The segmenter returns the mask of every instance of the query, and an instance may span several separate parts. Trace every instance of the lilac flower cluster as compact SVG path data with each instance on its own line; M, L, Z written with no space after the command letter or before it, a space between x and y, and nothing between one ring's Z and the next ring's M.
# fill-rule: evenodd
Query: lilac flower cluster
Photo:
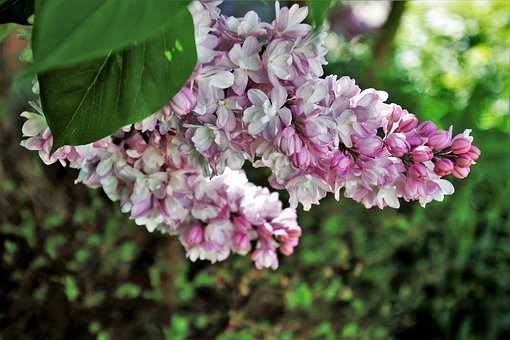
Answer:
M399 207L399 200L419 201L422 206L433 200L440 200L453 193L453 186L444 176L465 177L481 153L472 143L468 130L454 137L451 130L440 130L431 122L418 122L417 118L397 105L385 103L388 94L372 89L362 91L349 77L323 76L325 60L324 33L316 34L303 22L308 13L306 7L281 8L276 2L276 19L271 23L263 23L255 12L250 11L242 18L224 17L218 8L220 0L201 0L193 3L190 8L193 15L199 63L188 82L166 107L143 121L124 128L113 135L88 145L61 147L50 156L52 136L38 105L33 104L39 113L24 113L23 146L37 151L46 164L58 162L80 170L77 181L94 188L102 187L110 199L120 202L122 211L150 231L158 229L178 236L191 260L206 259L213 262L225 259L231 252L244 255L250 252L257 268L278 266L277 252L291 255L301 234L294 209L300 202L306 211L330 192L338 199L342 188L345 196L370 207ZM272 187L289 191L291 208L284 209L276 194L249 183L241 169L246 159L257 167L268 167L271 171L270 182Z
M124 128L116 134L91 144L82 146L63 146L50 156L53 138L37 103L32 103L39 113L25 112L21 115L27 119L22 128L24 139L21 145L31 150L37 150L45 164L58 162L80 170L76 183L83 183L92 188L101 188L112 201L120 201L122 211L129 214L137 224L145 226L150 231L157 229L178 236L191 260L204 259L213 262L224 260L231 252L244 255L250 252L257 268L278 268L277 252L287 255L291 255L301 234L295 210L290 208L283 209L277 193L270 193L268 189L255 186L249 182L242 171L233 171L226 168L222 175L210 178L203 176L192 145L188 144L180 131L178 121L172 116L167 117L162 113L152 116L140 123Z
M214 173L221 173L224 167L240 168L245 160L250 160L256 167L268 167L272 172L270 183L274 188L288 190L292 207L302 204L306 211L331 191L339 199L340 190L344 188L344 195L364 204L368 208L374 206L399 208L399 200L412 201L418 200L422 206L433 200L440 200L454 192L452 184L441 177L451 174L459 178L465 177L480 151L472 145L469 131L452 139L451 132L439 130L430 122L419 123L416 117L397 105L386 103L388 96L385 92L369 89L362 91L350 77L323 76L326 50L324 46L325 33L316 34L303 22L307 15L307 8L296 5L282 9L276 1L276 18L271 24L262 22L255 12L249 12L242 18L224 17L216 6L222 1L203 1L194 3L192 12L197 21L197 37L200 64L187 84L165 110L177 115L190 141L211 167ZM460 153L456 146L462 142L469 151Z

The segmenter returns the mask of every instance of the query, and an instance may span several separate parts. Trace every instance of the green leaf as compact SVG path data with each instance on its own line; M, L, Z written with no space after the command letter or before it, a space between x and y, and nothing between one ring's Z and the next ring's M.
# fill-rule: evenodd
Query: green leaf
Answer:
M189 330L189 321L184 317L177 315L172 315L170 327L167 327L164 331L166 339L178 340L185 339L188 334Z
M137 285L136 284L127 282L122 284L117 288L115 292L115 296L118 298L129 298L133 299L138 297L139 296L141 292L141 288Z
M30 71L38 73L47 70L80 63L108 55L112 51L118 51L136 43L140 43L165 32L182 29L174 24L187 10L188 0L86 0L45 0L38 5L35 31L33 39L35 63Z
M38 75L43 110L54 137L54 149L63 145L78 145L92 142L112 134L122 127L142 120L165 105L180 89L192 73L196 63L196 51L192 16L186 9L174 17L168 30L156 37L118 52L111 52L107 55L89 62L50 71ZM174 56L170 62L165 56L169 51Z
M352 322L345 325L342 330L342 337L353 337L357 334L358 330L358 325L355 323Z
M66 276L64 279L65 289L65 293L69 300L73 301L77 299L80 293L79 288L74 278L70 276Z
M307 4L310 10L310 13L314 27L317 29L321 28L324 21L327 16L329 11L339 0L307 0Z
M5 38L9 36L10 33L15 26L16 25L10 24L6 24L4 25L0 25L0 42L2 42Z
M307 310L311 308L313 303L313 295L309 287L306 283L301 283L296 287L290 291L286 293L286 304L289 309L293 309L300 308L304 310Z

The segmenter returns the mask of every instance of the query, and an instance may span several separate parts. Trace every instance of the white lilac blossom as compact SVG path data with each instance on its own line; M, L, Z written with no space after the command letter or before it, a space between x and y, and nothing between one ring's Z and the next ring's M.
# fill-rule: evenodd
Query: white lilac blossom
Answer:
M282 130L282 128L290 125L292 118L292 114L289 108L284 106L287 99L287 92L281 87L274 87L270 94L270 98L262 91L258 89L252 89L248 91L247 95L252 106L245 109L243 115L243 122L247 124L249 134L254 135L262 134L264 131L266 135L274 138L278 132Z
M236 94L241 95L245 92L249 79L256 79L256 72L262 68L261 60L259 54L261 46L258 42L257 38L252 36L247 37L242 46L239 44L235 44L233 48L228 52L228 57L234 65L234 84L232 88Z
M387 103L388 94L374 89L361 90L352 78L329 75L322 79L326 50L324 43L325 33L317 34L304 21L308 13L306 7L281 8L277 1L275 21L263 23L255 12L249 12L242 18L226 17L220 13L218 0L195 1L190 7L194 20L199 63L189 80L175 97L159 112L139 123L126 127L109 137L85 146L63 146L50 155L53 140L39 107L36 113L24 113L23 146L37 151L46 164L58 162L80 170L77 181L94 188L102 187L110 199L120 202L122 211L149 230L162 230L178 236L190 260L203 259L214 262L224 260L231 253L250 254L257 268L277 268L278 252L290 256L301 234L294 209L301 203L306 211L331 192L339 199L341 193L369 208L399 208L401 201L417 201L423 206L434 200L440 201L454 192L453 185L443 177L465 178L480 155L480 150L473 145L469 130L454 137L452 130L440 130L431 122L419 122L416 116L395 104ZM284 209L276 194L248 182L241 168L246 159L256 167L268 167L271 171L269 182L274 189L289 191L291 208Z

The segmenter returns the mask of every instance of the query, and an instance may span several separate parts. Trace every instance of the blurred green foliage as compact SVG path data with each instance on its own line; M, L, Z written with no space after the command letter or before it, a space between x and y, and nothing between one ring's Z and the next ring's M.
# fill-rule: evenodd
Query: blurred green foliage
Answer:
M118 339L267 339L509 339L510 335L510 161L509 81L510 5L505 2L461 2L408 4L387 59L382 61L372 51L376 36L373 32L349 41L333 34L328 43L333 47L328 73L353 75L364 87L375 86L390 93L390 99L403 105L422 119L431 119L445 127L453 123L457 129L470 128L484 154L466 181L455 181L456 195L423 208L407 204L399 210L368 210L348 200L328 200L299 217L305 233L295 255L282 259L279 271L257 271L247 258L233 256L221 264L187 261L178 242L158 233L150 234L130 221L102 193L74 185L72 170L43 166L36 155L18 148L20 122L5 113L0 121L0 304L0 337L7 339L66 339L75 338ZM250 170L253 180L264 183L263 174Z
M484 130L494 128L510 133L510 81L509 77L510 61L510 3L503 1L460 1L458 2L447 2L441 5L424 2L412 2L408 4L394 41L384 41L385 37L379 37L375 34L363 35L349 41L337 35L329 35L329 45L333 58L326 70L330 73L350 75L361 82L362 87L377 87L390 93L390 100L400 104L419 115L421 119L429 119L444 126L454 123L457 129L477 127ZM392 47L391 61L386 55L375 55L372 48L374 37L382 39L384 43Z

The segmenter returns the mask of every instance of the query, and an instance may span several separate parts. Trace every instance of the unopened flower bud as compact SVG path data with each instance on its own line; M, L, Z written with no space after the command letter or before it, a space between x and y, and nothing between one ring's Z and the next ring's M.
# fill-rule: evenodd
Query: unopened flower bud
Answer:
M455 161L455 165L461 167L470 167L473 161L467 154L461 154Z
M185 115L191 111L195 107L196 103L196 97L192 90L187 87L183 87L174 97L171 102L170 105L172 109L176 114L181 116Z
M385 143L387 147L389 152L394 156L399 157L403 157L409 151L410 147L409 143L406 141L406 137L404 134L400 133L393 133L385 139Z
M433 133L437 131L437 127L436 126L433 122L429 121L425 121L420 124L419 125L417 129L418 132L421 136L428 137Z
M290 256L293 252L295 247L290 244L284 243L279 247L279 251L283 254L287 256Z
M435 150L442 150L449 146L451 142L451 136L449 131L443 130L438 130L430 135L428 139L428 145L432 147Z
M203 242L204 236L204 228L199 224L194 224L196 225L189 226L185 234L185 242L191 246L199 244Z
M397 105L393 105L393 110L390 116L389 117L390 121L394 122L398 122L407 111L403 110L401 106Z
M419 163L415 163L410 166L409 171L410 176L411 176L417 179L426 179L428 174L427 169L423 164Z
M418 120L415 115L411 114L408 114L403 117L400 122L397 130L400 132L408 132L414 129L418 124Z
M415 130L413 130L410 132L405 134L406 138L406 140L412 148L423 144L426 140L426 139L418 134Z
M425 145L421 145L413 149L411 153L412 157L415 162L423 162L431 160L433 158L433 154L432 151L429 147Z
M450 148L453 153L458 154L462 154L466 153L470 150L471 146L471 140L467 137L461 134L459 135L458 135L453 139L452 144Z
M233 238L233 246L235 250L236 251L241 254L245 254L249 251L251 247L250 240L247 234L243 233L236 233Z
M479 148L473 145L472 144L469 150L466 154L474 161L478 160L478 159L480 156L481 152Z
M445 176L450 174L454 167L454 163L449 159L436 159L434 162L435 165L434 172L440 176Z
M468 167L463 167L455 166L452 171L452 175L457 178L462 179L466 178L470 172L470 168Z

